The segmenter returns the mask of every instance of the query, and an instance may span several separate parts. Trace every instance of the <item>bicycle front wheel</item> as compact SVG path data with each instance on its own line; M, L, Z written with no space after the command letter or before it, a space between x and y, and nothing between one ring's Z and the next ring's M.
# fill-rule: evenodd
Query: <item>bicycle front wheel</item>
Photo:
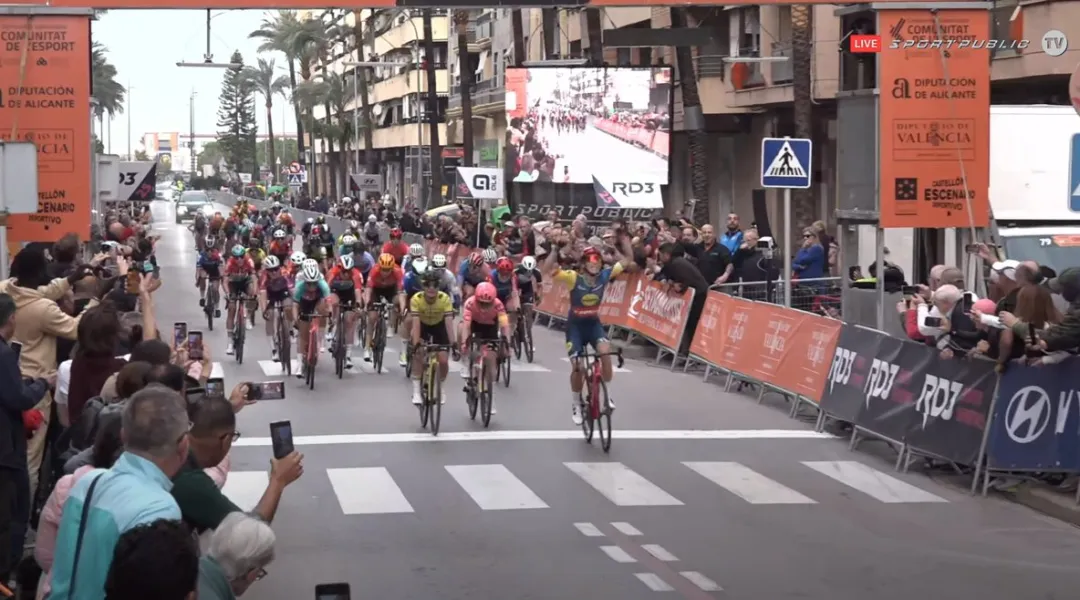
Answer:
M579 399L579 413L582 418L581 426L585 441L591 444L594 434L594 422L591 408L590 393L586 390Z
M383 355L385 350L386 344L387 327L385 321L380 319L377 325L373 342L373 358L372 356L374 370L378 374L382 372L383 362Z
M421 385L421 398L422 402L418 408L419 412L421 428L426 428L429 420L431 407L430 398L432 392L431 385L431 374L429 367L422 376Z
M492 414L493 394L493 383L488 385L488 369L486 363L481 369L478 397L479 403L479 408L482 422L485 428L489 428Z
M441 425L441 387L442 383L439 376L439 369L438 360L431 362L428 369L430 373L431 380L430 391L431 389L430 397L426 400L429 405L431 414L430 419L432 436L437 436Z
M522 343L527 360L528 363L532 363L534 359L534 349L531 328L531 320L523 329L524 334Z
M284 314L279 312L277 316L279 321L278 324L279 350L278 354L281 364L283 372L288 376L292 376L291 345L291 339L289 334L288 325L285 323Z
M235 321L234 348L237 364L243 364L243 354L246 330L246 316L238 307Z
M509 356L500 361L500 366L505 387L509 387L511 378L511 362Z
M611 412L608 400L608 394L606 383L601 379L597 387L598 395L599 410L596 416L596 428L598 432L602 448L606 452L610 451L612 440L612 431Z

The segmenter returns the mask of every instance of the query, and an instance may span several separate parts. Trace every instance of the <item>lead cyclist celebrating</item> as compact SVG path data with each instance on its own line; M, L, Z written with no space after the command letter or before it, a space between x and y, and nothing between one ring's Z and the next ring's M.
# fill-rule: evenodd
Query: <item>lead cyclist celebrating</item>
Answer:
M610 267L603 267L601 253L592 247L586 248L582 255L579 271L561 269L558 265L559 250L554 248L545 260L544 271L550 273L553 281L564 283L570 291L569 306L566 329L566 341L572 368L570 383L572 394L572 419L575 425L582 425L583 419L580 409L580 397L584 381L584 375L579 357L589 345L600 355L603 382L611 383L613 374L610 356L605 354L610 351L610 344L599 316L603 296L607 285L611 279L620 275L628 266L632 251L627 240L624 244L622 259ZM610 407L614 410L614 403L609 400Z

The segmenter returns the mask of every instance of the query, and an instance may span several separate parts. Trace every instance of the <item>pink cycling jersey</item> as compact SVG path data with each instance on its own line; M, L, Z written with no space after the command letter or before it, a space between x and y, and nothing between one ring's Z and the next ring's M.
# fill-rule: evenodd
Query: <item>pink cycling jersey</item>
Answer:
M493 325L499 322L499 317L506 314L505 308L502 302L497 299L486 307L476 302L475 297L470 297L464 304L462 312L465 324L475 322L482 325Z

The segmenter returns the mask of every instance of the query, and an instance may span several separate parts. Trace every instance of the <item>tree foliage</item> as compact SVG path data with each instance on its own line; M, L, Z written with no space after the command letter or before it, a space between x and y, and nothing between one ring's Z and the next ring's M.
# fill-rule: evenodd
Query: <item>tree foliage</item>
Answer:
M219 102L217 143L227 164L237 172L250 173L257 177L256 145L257 125L255 109L255 89L244 72L242 55L238 51L233 53L230 62L239 64L240 66L228 69L224 77Z

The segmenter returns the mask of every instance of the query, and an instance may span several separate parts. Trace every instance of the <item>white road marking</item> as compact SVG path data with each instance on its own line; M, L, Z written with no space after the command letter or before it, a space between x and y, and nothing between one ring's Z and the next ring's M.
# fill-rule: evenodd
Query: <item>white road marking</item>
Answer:
M563 464L617 506L682 506L682 502L621 463L577 463L569 462Z
M644 583L651 590L655 592L669 592L674 590L674 588L657 575L652 573L636 573L634 576Z
M225 373L223 366L220 362L212 362L212 369L210 377L224 379Z
M624 367L618 367L613 362L613 372L622 373L628 373L633 372L629 369ZM564 362L569 363L569 357L563 357L560 359Z
M504 510L549 508L547 504L502 464L490 464L488 465L449 465L445 467L449 473L482 510Z
M856 461L803 461L804 465L884 503L945 503L947 500L902 481Z
M260 368L267 377L279 377L287 375L286 374L280 362L269 360L259 360L258 363ZM300 361L294 358L291 362L292 369L291 373L295 374L300 372Z
M814 504L815 501L736 462L684 462L683 464L719 486L752 504Z
M625 522L613 522L611 524L616 530L625 535L633 537L642 535L642 532L629 523Z
M623 549L621 547L614 545L604 545L599 548L611 559L618 563L624 564L635 563L636 559Z
M641 547L654 557L663 562L674 562L678 561L678 558L658 544L645 544Z
M434 437L426 433L358 434L332 434L295 437L294 444L298 446L356 444L401 443L442 443L476 441L568 440L581 438L580 429L566 430L522 430L446 432ZM832 435L806 430L790 429L767 429L763 430L618 430L619 440L754 440L833 439ZM233 443L233 447L270 447L271 443L270 437L243 437Z
M269 481L269 473L262 471L232 471L227 476L225 485L222 489L222 493L238 507L244 511L250 511L255 508L267 488Z
M386 468L378 467L370 468L347 468L327 469L328 476L343 513L347 515L360 514L389 514L412 513L415 511Z
M574 525L581 533L587 537L605 537L604 533L597 527L591 523L583 522L581 523L575 523Z
M702 590L706 592L711 592L722 591L722 588L715 582L699 572L695 571L685 571L678 573Z

